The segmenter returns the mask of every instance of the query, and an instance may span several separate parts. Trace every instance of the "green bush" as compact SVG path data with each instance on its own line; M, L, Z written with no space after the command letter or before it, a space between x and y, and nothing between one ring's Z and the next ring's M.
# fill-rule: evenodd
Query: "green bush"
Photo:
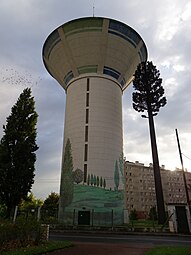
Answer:
M158 220L157 211L156 212L156 207L152 207L151 209L150 207L149 215L149 219L154 221Z
M46 224L54 224L58 223L58 219L56 217L50 216L46 216L48 217L43 217L42 222Z
M136 209L135 209L131 210L131 211L129 215L129 217L130 221L137 220L138 219L138 215Z
M6 212L6 206L4 204L0 204L0 218L5 218Z
M9 223L8 221L4 221L0 223L0 243L1 245L4 241L9 240L16 239L17 237L17 229L15 225L16 224Z
M25 247L25 243L27 244L28 242L33 241L34 241L37 245L40 240L41 230L40 223L37 222L36 219L27 219L20 217L19 217L15 223L17 231L17 239L18 237L21 243L23 247L24 245Z
M39 244L40 240L41 232L41 228L39 223L34 220L27 220L23 218L20 217L14 224L7 221L4 221L0 223L0 253L7 250L18 247L25 247L32 244L32 245Z

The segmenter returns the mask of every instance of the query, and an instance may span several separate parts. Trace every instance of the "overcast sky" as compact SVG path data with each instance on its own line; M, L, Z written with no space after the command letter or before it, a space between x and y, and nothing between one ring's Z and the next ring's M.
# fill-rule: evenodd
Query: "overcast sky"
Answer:
M191 2L187 0L116 0L77 0L73 1L69 0L0 0L0 99L0 137L3 133L2 125L6 123L6 117L10 115L11 108L25 87L31 87L36 103L36 109L39 115L38 124L38 137L37 141L39 148L37 155L35 183L32 190L37 198L46 198L51 191L59 192L59 187L65 108L65 90L48 74L43 65L42 58L42 46L47 37L55 28L68 21L82 17L93 16L93 1L95 5L95 16L108 17L124 22L136 30L146 43L148 50L148 60L152 61L160 71L168 103L159 113L155 120L160 165L164 165L168 169L174 169L180 167L180 163L175 132L176 127L178 129L185 168L191 169L191 98L191 9ZM148 120L141 118L140 114L132 109L132 84L123 94L123 112L124 154L127 160L143 162L147 166L152 160L148 124Z

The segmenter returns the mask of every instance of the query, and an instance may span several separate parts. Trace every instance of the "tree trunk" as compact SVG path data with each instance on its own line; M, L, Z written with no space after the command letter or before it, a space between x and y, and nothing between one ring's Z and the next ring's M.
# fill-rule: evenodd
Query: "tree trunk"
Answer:
M13 209L13 206L11 204L7 204L6 208L7 206L6 211L5 218L10 220L11 218L12 213Z
M158 219L158 223L163 225L166 219L165 209L164 205L164 201L162 185L160 170L158 155L156 140L155 130L153 117L151 109L151 107L149 104L148 109L149 125L150 133L151 145L153 162L153 166L155 185L156 199L157 203Z

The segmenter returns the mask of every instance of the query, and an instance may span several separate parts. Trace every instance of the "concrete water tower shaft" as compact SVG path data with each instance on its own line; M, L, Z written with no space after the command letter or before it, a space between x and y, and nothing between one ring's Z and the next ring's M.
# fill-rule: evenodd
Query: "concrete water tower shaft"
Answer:
M74 169L79 168L84 172L83 185L87 185L88 177L92 174L106 180L106 186L109 190L114 188L114 172L116 160L118 160L123 150L122 119L122 93L131 82L137 66L140 62L147 60L147 51L145 43L137 32L127 25L116 20L99 17L87 17L73 20L62 25L57 28L49 35L44 44L43 49L43 59L45 67L48 71L66 91L66 100L64 132L64 149L68 137L71 143ZM62 209L62 204L59 208Z

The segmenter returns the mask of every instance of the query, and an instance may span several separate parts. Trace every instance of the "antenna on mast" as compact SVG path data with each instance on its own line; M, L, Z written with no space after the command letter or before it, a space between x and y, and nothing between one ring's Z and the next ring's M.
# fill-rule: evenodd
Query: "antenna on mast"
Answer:
M93 2L93 16L94 18L95 10L95 0Z

